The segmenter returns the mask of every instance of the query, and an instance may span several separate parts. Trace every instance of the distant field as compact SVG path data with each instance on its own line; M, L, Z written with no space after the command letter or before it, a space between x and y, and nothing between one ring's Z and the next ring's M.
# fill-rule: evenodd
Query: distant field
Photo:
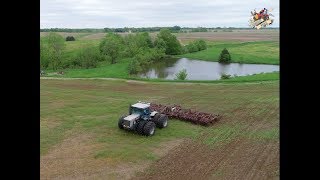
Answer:
M253 41L279 41L279 30L235 30L232 32L203 32L185 33L181 33L177 34L178 39L182 39L182 42L186 42L198 39L204 39L208 41L238 41L242 42Z
M177 37L179 39L183 42L186 42L197 39L204 39L208 41L243 41L241 42L248 41L279 41L279 30L270 29L266 30L267 29L264 29L260 30L233 30L233 32L222 32L221 30L217 32L201 32L179 33L174 33ZM105 35L107 33L62 33L60 32L58 33L64 36L72 35L76 37L80 37L80 39L87 40L98 40L102 39ZM40 36L44 36L48 34L47 32L40 32ZM157 33L157 32L149 34L153 37L155 37ZM129 33L127 33L118 33L121 35L125 35Z
M63 36L64 37L70 36L74 36L75 38L79 38L90 35L91 34L93 33L75 33L61 32L56 32L59 34ZM40 37L43 37L48 35L50 33L48 32L40 32Z
M40 79L40 179L155 179L159 177L166 179L279 179L279 81L255 83L217 84L197 84L157 83L138 82L126 80L48 80ZM170 120L168 128L157 130L155 136L148 138L129 132L118 130L117 121L120 115L127 113L128 105L139 100L167 104L180 104L187 108L193 108L201 111L221 114L223 118L211 127L203 127L176 120Z

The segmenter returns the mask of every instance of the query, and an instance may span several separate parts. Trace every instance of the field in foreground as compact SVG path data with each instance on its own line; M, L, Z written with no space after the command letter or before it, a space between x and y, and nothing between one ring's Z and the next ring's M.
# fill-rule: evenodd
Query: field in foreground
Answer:
M210 84L147 83L145 82L109 80L58 80L40 79L40 153L41 162L40 173L41 179L80 179L174 179L180 178L199 179L279 179L279 81L252 83ZM117 121L120 115L127 113L128 104L139 100L165 104L180 104L187 108L194 108L201 111L217 113L223 116L220 122L211 127L202 127L172 119L167 129L157 130L155 136L147 138L136 134L118 130Z

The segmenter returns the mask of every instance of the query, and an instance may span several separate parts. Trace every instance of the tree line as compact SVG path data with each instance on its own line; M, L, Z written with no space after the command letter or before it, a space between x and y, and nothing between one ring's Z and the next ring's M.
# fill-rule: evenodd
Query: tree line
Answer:
M222 27L187 27L173 26L171 27L142 27L138 28L132 27L114 28L110 28L108 27L99 29L91 28L76 29L64 28L48 28L40 29L40 32L64 32L85 33L95 33L114 32L159 32L160 30L165 28L170 30L172 32L184 32L188 31L193 32L207 32L211 30L241 30L250 29L252 28ZM279 29L277 28L269 27L269 29Z

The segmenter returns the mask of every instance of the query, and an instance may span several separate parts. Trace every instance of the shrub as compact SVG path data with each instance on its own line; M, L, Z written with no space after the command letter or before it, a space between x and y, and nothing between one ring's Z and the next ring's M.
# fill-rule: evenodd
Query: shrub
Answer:
M98 62L104 60L104 57L99 53L98 49L97 49L93 47L87 47L80 51L76 56L74 60L72 60L72 64L74 67L78 67L79 66L83 68L93 68L97 67Z
M142 69L138 60L134 58L133 59L129 64L128 69L129 74L136 74L142 70Z
M148 65L153 62L157 61L165 57L164 49L152 48L140 48L139 51L134 57L139 63L141 67L147 66Z
M230 79L231 77L232 76L224 73L222 74L220 79Z
M229 52L225 47L220 54L219 58L219 62L222 63L229 63L231 61L231 57Z
M188 50L189 53L197 52L198 50L198 48L196 44L192 42L193 43L191 43L186 46Z
M72 36L67 36L66 39L66 41L75 41L75 38Z
M207 45L205 41L203 40L197 40L192 42L190 42L187 46L186 44L185 49L183 46L182 51L183 53L187 51L185 51L186 48L188 52L191 53L207 49Z
M181 71L176 74L175 73L176 77L175 80L185 80L188 74L187 75L186 69L182 69Z
M197 46L199 51L207 49L207 45L205 41L203 40L197 40L196 43Z
M190 53L189 52L189 51L187 47L188 46L182 46L182 54Z
M52 32L50 32L48 36L43 39L43 40L47 41L47 44L46 44L48 59L50 63L49 62L49 67L52 67L52 69L56 70L60 68L61 68L62 60L62 53L65 48L65 43L64 38L60 35L56 33Z
M51 53L50 49L45 45L42 39L40 39L40 67L43 69L47 69L49 67L51 55L50 53Z

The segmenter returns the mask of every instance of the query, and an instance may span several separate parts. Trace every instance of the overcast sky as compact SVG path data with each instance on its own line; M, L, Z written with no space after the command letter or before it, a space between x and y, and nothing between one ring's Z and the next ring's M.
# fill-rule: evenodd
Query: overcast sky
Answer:
M250 11L256 8L258 12L261 8L273 9L272 13L275 19L274 24L270 27L279 27L279 0L130 0L44 0L40 0L40 28L94 28L117 27L143 27L166 26L196 27L200 26L205 27L248 27L248 22L250 15Z

